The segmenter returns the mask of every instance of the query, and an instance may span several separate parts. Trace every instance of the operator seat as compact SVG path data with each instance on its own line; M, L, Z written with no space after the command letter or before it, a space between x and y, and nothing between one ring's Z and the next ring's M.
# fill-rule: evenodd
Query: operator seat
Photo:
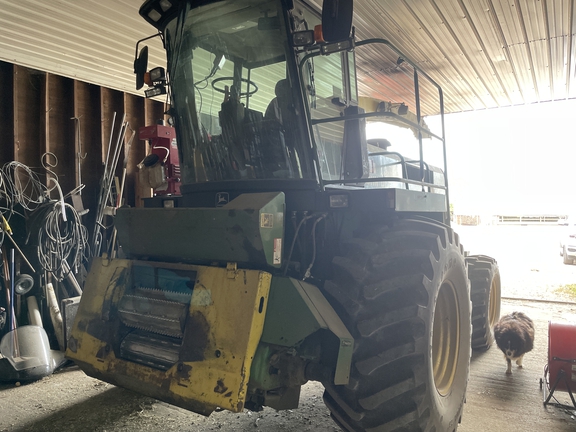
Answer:
M282 79L275 85L275 93L276 97L272 99L267 108L265 114L265 119L276 120L286 128L291 119L291 112L293 108L292 98L290 85L288 79Z
M219 119L222 132L222 139L226 146L230 149L233 160L236 165L235 168L239 173L241 178L247 177L246 164L246 160L243 147L244 135L244 126L245 110L244 105L240 102L238 92L235 86L231 86L229 93L227 86L224 101L221 105L221 110L219 113Z
M293 130L296 126L294 108L292 96L292 91L288 79L282 79L275 85L275 93L276 97L272 99L267 108L264 117L264 123L269 145L266 150L265 158L267 167L267 171L275 177L288 178L293 177L292 165L290 161L291 157L294 153Z

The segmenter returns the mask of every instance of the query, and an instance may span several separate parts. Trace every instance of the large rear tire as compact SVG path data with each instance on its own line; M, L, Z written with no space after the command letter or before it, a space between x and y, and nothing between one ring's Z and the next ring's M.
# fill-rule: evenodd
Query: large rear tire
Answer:
M340 315L355 339L349 385L341 386L325 383L324 399L334 419L344 430L377 432L390 431L455 431L461 417L468 379L471 349L470 295L463 251L457 235L447 226L420 220L399 220L392 226L377 227L343 245L343 254L334 259L334 277L325 284L326 295Z
M499 269L496 260L488 256L480 255L467 256L466 261L468 265L468 274L470 281L470 286L472 305L472 349L477 350L487 350L494 342L493 326L498 322L500 316L501 300L501 285Z

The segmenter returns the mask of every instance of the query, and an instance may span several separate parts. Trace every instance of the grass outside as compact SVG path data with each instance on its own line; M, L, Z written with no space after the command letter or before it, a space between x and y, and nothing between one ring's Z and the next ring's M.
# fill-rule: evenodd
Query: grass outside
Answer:
M566 284L568 285L563 285L559 287L555 290L557 292L569 295L571 297L576 300L576 284Z

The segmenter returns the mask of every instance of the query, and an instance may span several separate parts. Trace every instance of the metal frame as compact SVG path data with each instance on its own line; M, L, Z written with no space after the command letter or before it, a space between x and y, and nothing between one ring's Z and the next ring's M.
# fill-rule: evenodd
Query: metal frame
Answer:
M570 382L564 369L560 369L557 377L551 388L547 378L548 370L548 365L545 365L544 377L540 379L540 386L543 392L543 402L544 406L549 405L572 410L572 409L576 408L576 400L570 386ZM561 402L550 402L558 385L561 381L565 382L567 390L572 402L572 406L560 403ZM557 357L553 357L553 360L558 361L575 364L576 359L562 359Z

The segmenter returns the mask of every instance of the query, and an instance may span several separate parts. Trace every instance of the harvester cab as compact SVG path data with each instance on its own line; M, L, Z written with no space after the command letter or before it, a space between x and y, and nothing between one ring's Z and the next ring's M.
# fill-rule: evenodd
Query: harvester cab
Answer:
M345 430L454 430L462 412L469 370L472 313L477 345L490 346L489 304L499 286L496 263L486 256L475 260L479 271L489 271L477 311L470 306L470 280L459 236L450 228L443 123L435 133L424 123L425 114L443 114L442 89L385 39L355 40L352 0L325 1L321 13L303 0L233 0L215 1L147 0L139 12L156 29L166 51L167 65L147 71L148 48L139 51L134 64L138 89L147 83L147 96L168 95L170 106L168 113L176 131L182 185L179 195L162 194L145 200L144 208L118 208L115 223L124 256L116 259L96 258L91 267L66 354L88 374L208 416L217 406L235 412L269 406L278 409L297 408L301 385L310 380L320 381L326 389L324 399L335 421ZM403 130L411 143L400 143L398 139L366 139L366 122L376 121ZM424 161L425 152L437 153L442 169ZM409 90L410 100L395 100L400 88ZM410 158L398 151L405 145L413 152ZM361 98L372 90L381 98Z

